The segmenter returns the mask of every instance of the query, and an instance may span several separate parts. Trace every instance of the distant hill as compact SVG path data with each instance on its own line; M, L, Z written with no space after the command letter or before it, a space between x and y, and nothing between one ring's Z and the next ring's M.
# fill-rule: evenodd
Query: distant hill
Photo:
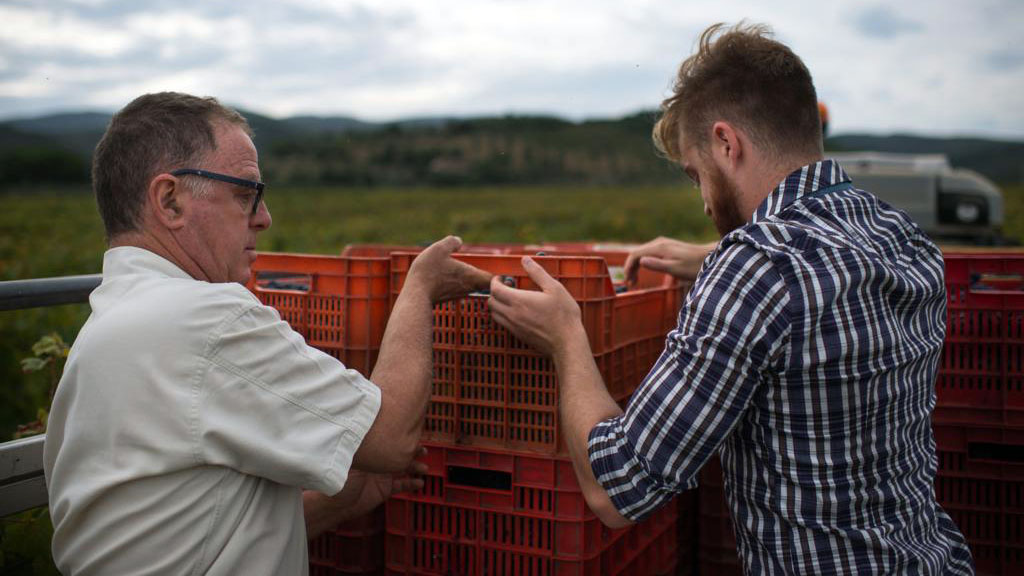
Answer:
M284 122L298 132L303 133L315 134L352 131L369 131L379 129L380 125L372 122L365 122L354 118L342 117L299 116L287 118Z
M24 146L28 143L71 152L83 157L87 161L110 120L111 114L87 112L83 113L65 113L33 118L8 121L0 124L0 130L8 134L0 140L0 153Z
M617 119L597 119L575 122L552 116L440 117L414 118L392 122L370 122L348 117L296 116L279 120L250 111L242 111L254 129L265 179L276 184L383 185L586 184L640 184L678 181L681 173L656 155L649 136L657 114L649 110ZM50 173L27 167L25 157L35 158L33 166L43 166L57 158L66 158L77 167L62 174L61 182L75 174L88 175L79 165L88 166L91 153L109 121L110 114L87 112L59 114L0 122L0 185L18 182L46 182ZM1024 143L974 138L931 138L907 135L886 136L851 134L827 138L826 149L838 151L869 150L888 152L947 154L953 165L971 168L1002 184L1024 183Z
M59 136L71 132L98 132L102 135L111 117L111 113L83 112L81 113L62 113L32 118L13 120L4 123L16 129L29 133L55 135Z

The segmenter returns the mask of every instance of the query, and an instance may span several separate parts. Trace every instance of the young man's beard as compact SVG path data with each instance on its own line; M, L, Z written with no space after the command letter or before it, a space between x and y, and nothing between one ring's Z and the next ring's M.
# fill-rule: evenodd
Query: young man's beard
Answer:
M709 174L711 189L715 192L710 195L712 220L717 230L722 237L745 224L748 219L740 215L738 203L739 192L733 184L717 166L711 165Z

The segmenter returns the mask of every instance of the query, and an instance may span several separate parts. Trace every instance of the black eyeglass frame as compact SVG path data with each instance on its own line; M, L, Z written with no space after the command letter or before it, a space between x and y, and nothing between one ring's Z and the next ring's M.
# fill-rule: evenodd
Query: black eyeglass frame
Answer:
M256 190L257 192L251 210L251 215L256 215L263 197L265 188L265 184L262 182L244 179L205 170L197 169L184 168L173 171L169 173L174 176L193 175L224 182Z

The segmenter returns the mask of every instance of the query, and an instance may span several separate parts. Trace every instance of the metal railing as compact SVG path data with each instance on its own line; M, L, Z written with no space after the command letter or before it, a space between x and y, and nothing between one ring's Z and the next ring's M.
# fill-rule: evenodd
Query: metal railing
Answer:
M0 444L0 517L49 504L43 469L43 448L46 435L38 435ZM88 295L101 283L101 275L90 275L0 282L0 311L88 302Z
M0 282L0 311L21 309L87 302L89 294L100 284L102 278L100 274L39 279L21 280Z
M48 498L43 471L43 450L45 435L39 435L0 444L0 517L5 516L48 504Z

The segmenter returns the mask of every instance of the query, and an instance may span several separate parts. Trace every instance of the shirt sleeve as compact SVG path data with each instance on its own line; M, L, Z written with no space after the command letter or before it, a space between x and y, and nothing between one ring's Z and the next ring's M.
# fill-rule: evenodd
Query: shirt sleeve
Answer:
M281 483L333 494L343 488L355 452L375 419L380 406L380 390L355 370L348 369L336 359L306 344L270 306L254 305L226 320L210 341L193 392L193 414L194 457L200 464L224 466Z
M595 425L589 436L589 455L593 472L623 516L640 521L680 491L696 487L696 473L736 426L770 367L778 361L789 333L788 288L766 254L745 242L723 247L716 258L709 259L681 309L677 328L669 334L662 355L632 397L623 414Z

